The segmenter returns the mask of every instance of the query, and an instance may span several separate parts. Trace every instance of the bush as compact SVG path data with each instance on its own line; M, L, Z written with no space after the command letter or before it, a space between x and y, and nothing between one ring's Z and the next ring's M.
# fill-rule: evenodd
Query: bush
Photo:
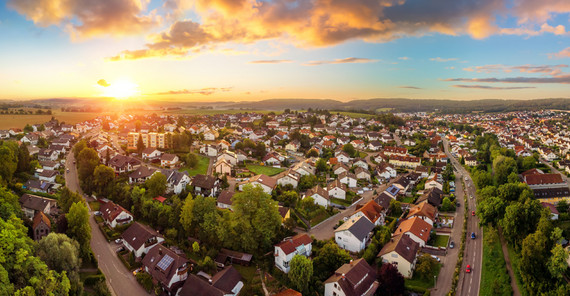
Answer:
M148 273L144 272L140 272L136 274L136 278L138 282L142 285L145 290L150 293L150 292L154 290L154 286L152 281L152 277Z
M97 283L106 281L105 280L105 276L102 274L98 274L94 275L90 275L85 278L84 283L85 286L89 286L92 287L96 285Z

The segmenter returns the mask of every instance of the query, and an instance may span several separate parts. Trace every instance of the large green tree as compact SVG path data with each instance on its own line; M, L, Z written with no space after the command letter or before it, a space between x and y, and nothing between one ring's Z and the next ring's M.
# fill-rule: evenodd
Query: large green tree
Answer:
M317 278L322 281L326 280L333 272L344 264L350 262L351 258L349 254L346 250L340 249L338 245L333 241L329 241L320 248L316 254L313 259L314 269L314 273Z
M115 173L113 169L100 163L95 169L93 175L93 183L95 191L99 197L110 197L115 189Z
M17 149L15 150L10 147L5 141L0 147L0 177L7 183L11 182L13 175L16 171L17 167L18 159Z
M82 289L82 285L79 276L79 270L81 266L80 249L79 243L66 235L52 232L47 236L41 239L38 244L36 251L37 255L47 264L49 268L58 272L62 272L65 271L71 283L72 291L77 295L81 295Z
M300 255L295 255L290 263L290 269L288 275L289 278L294 287L295 288L302 293L307 294L309 293L309 288L311 280L313 276L313 265L312 261L308 258L304 256Z
M165 192L167 187L167 179L165 175L159 172L157 172L152 175L150 179L149 179L145 182L145 186L147 189L148 196L149 198L153 198L159 196L164 195Z
M99 164L99 158L97 153L94 149L90 148L85 148L80 152L77 160L78 168L78 175L82 185L83 189L89 193L93 190L93 174L96 168Z
M68 213L70 208L75 203L84 201L80 194L77 193L72 191L67 187L64 187L61 192L60 194L60 198L58 203L59 205L62 209L64 213Z
M66 216L68 223L68 227L67 234L72 238L78 241L80 245L81 257L84 259L88 258L90 248L91 232L91 227L89 223L89 214L87 206L84 202L78 202L73 204L70 208L69 212Z
M510 157L506 157L502 155L498 155L493 161L493 167L496 183L496 184L500 185L508 182L508 176L513 172L517 173L517 164L514 159Z
M19 202L19 198L5 187L0 187L0 218L6 220L10 218L11 216L22 217L22 213Z

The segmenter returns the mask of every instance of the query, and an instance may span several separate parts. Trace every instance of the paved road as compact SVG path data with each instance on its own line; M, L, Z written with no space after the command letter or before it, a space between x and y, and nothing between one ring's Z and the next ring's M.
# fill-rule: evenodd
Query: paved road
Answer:
M316 239L321 240L326 240L334 237L334 226L341 220L352 215L354 213L357 204L364 204L369 201L374 197L374 189L379 193L383 192L387 188L387 184L385 184L375 188L371 191L368 191L362 194L362 199L357 203L352 205L346 209L334 216L314 227L308 232L310 236L311 235L315 236Z
M132 274L122 263L116 255L115 250L118 246L113 243L108 243L99 229L91 210L89 222L91 227L91 248L98 259L100 268L106 278L107 284L114 295L122 296L139 295L149 295L136 280ZM76 168L73 163L74 159L73 153L69 153L66 162L66 167L70 172L65 174L66 184L69 189L84 195L80 187Z
M479 293L481 276L482 256L482 244L483 234L482 229L478 226L479 221L477 216L468 215L467 224L467 236L463 261L460 273L458 286L456 295L478 295ZM465 185L467 186L466 193L469 198L465 198L469 205L469 211L476 211L476 206L475 189L474 184L469 174L461 165L458 160L449 153L449 143L444 139L444 146L447 154L457 171L464 177ZM465 273L466 265L470 265L472 269L471 273ZM473 240L469 237L472 232L476 233L477 238Z
M446 256L440 256L443 265L436 282L436 286L432 290L430 295L437 296L442 296L447 295L451 288L454 273L458 258L459 248L459 244L461 239L464 221L465 199L464 189L461 181L462 175L457 174L455 181L456 187L456 200L462 204L458 207L454 216L455 219L452 231L450 235L450 241L454 241L455 247L452 249L448 247Z
M549 162L543 159L544 158L539 158L539 161L549 167L552 171L552 173L556 173L560 174L563 180L569 184L570 184L570 180L565 173L566 172L561 172L556 168Z
M113 145L116 150L117 148L118 153L124 155L125 155L125 153L121 147L121 146L118 140L118 135L113 133L110 133L109 135L112 141L112 145Z

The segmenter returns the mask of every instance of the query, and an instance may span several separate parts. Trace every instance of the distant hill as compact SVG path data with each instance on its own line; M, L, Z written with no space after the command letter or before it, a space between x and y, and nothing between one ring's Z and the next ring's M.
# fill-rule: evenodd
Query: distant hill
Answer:
M287 108L297 110L312 108L315 109L328 109L343 108L343 102L335 100L327 99L269 99L253 102L255 101L250 101L235 103L231 105L225 106L228 108L239 109L241 108L246 109L269 110L282 110Z

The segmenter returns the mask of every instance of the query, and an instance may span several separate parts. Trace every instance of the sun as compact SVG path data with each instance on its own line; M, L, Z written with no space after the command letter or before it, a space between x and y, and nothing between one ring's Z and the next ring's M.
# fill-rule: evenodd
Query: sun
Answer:
M115 99L121 100L128 99L140 95L139 86L135 83L127 79L123 79L113 82L112 82L105 87L103 87L103 96L108 97L117 98Z

